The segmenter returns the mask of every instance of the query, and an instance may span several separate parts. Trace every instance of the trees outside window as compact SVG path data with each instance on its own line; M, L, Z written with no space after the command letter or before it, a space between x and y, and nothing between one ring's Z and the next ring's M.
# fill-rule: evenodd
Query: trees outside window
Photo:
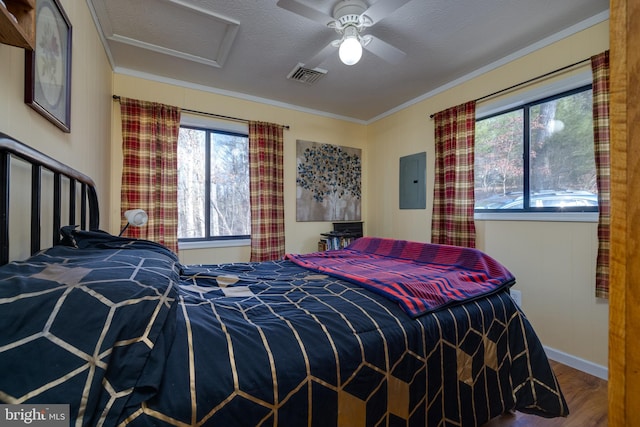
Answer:
M593 135L592 91L589 85L479 119L476 124L475 157L475 211L561 211L580 212L597 211L597 193Z
M248 136L241 134L183 126L180 130L178 145L178 209L179 215L178 236L180 240L215 240L241 238L248 238L250 231L249 167L248 154Z

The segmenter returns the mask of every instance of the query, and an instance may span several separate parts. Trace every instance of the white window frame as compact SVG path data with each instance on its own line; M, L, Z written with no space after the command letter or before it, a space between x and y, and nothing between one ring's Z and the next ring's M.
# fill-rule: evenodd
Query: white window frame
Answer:
M183 112L181 115L181 126L188 126L235 133L248 134L248 123L235 122L199 115L194 115ZM251 242L250 239L242 238L236 239L213 240L193 241L178 241L178 249L199 249L229 247L244 246L249 246Z

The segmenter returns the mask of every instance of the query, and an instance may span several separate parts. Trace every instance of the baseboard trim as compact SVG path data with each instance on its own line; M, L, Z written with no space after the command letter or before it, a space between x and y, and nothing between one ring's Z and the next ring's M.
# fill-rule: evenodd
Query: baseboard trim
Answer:
M552 348L544 345L544 349L549 359L556 361L599 378L608 381L608 367L596 364L592 362Z

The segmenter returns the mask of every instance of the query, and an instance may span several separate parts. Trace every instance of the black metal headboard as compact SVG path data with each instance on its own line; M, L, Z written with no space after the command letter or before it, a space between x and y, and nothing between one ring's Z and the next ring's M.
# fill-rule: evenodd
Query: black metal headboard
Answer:
M30 246L31 255L41 249L42 175L44 169L53 174L53 189L52 226L53 232L51 246L60 243L60 227L64 225L78 225L85 230L96 230L99 226L99 215L97 194L93 180L89 177L62 163L0 132L0 178L2 182L0 189L0 265L6 264L9 260L9 234L10 228L9 215L11 174L12 176L11 158L18 158L31 165ZM69 215L68 220L63 223L62 217L62 202L64 198ZM63 196L62 183L64 177L68 182L69 194ZM78 203L80 211L80 223L77 224L77 213Z

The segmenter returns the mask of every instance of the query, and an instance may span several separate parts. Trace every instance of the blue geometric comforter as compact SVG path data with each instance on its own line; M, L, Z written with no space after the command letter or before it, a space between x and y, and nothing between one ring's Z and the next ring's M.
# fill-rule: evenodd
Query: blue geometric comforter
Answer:
M65 230L65 245L53 247L27 260L0 267L0 403L69 403L74 425L180 426L185 425L238 426L288 426L450 425L477 426L506 411L515 409L548 417L565 416L569 410L535 333L506 291L411 319L396 303L352 283L300 267L289 261L183 267L169 250L150 242L118 238L103 233Z

